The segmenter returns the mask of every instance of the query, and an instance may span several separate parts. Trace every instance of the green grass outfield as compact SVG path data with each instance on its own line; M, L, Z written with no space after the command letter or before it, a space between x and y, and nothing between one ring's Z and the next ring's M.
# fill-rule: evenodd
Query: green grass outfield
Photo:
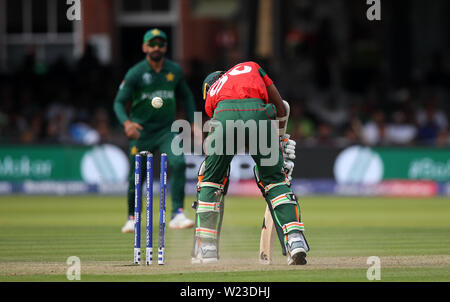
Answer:
M221 258L218 264L206 265L191 265L190 252L192 245L193 230L167 230L166 247L166 266L132 266L133 250L133 235L119 232L126 218L125 197L86 196L0 196L0 281L67 281L66 272L70 265L66 263L69 256L78 256L81 261L81 281L180 281L184 282L211 281L255 282L260 281L346 281L367 282L366 273L370 265L366 263L368 256L378 256L381 261L381 281L450 281L450 198L419 199L381 198L307 197L301 199L301 207L308 240L311 247L307 266L287 266L276 240L274 265L260 265L257 258L259 246L260 230L265 204L262 198L249 198L227 197L220 253ZM154 206L154 247L157 243L158 207ZM186 210L187 216L193 218L193 212L187 205ZM143 229L141 246L145 247L145 230ZM186 199L186 205L191 203L193 196Z

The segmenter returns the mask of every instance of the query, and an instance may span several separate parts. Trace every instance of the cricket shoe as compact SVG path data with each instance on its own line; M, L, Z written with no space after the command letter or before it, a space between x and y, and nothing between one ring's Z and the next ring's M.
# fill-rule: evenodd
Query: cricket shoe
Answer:
M174 229L185 229L190 228L194 226L194 221L191 220L186 217L182 208L179 208L176 213L172 218L170 222L169 223L169 228Z
M133 233L134 231L134 217L132 216L130 216L129 220L126 221L125 225L121 228L122 233Z
M287 262L288 260L288 265L304 265L307 263L306 258L306 246L300 233L299 232L295 232L295 233L288 234L288 241L287 245L288 257Z
M205 242L201 241L200 245L196 250L196 255L192 259L192 264L198 264L217 263L218 261L218 257L217 248L215 244L211 242Z

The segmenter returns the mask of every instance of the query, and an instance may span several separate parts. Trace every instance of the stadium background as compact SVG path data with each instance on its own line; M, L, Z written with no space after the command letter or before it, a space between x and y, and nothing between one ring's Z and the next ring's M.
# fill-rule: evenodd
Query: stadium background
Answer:
M449 112L450 47L449 22L450 2L446 0L381 0L381 21L368 21L366 0L167 0L81 0L81 21L67 21L67 0L0 0L0 287L11 286L11 281L76 281L76 270L70 259L78 256L81 281L119 281L192 282L191 289L215 282L269 282L274 300L290 290L282 281L301 286L305 282L450 281L450 146L448 126ZM279 247L275 247L273 265L261 265L258 261L261 222L266 206L257 189L251 172L252 162L247 156L237 156L233 162L230 189L226 200L219 264L201 266L191 265L192 230L167 230L167 263L163 266L132 266L133 236L119 232L126 218L127 140L112 110L113 99L126 70L143 56L140 50L143 32L155 26L165 29L170 39L168 56L182 64L189 84L195 96L197 111L204 111L199 89L204 76L214 70L227 68L237 62L250 59L259 62L274 80L282 94L292 107L289 130L298 143L293 189L298 194L306 235L311 248L306 266L287 266ZM196 213L189 207L194 198L195 178L201 157L188 155L186 214L191 219ZM116 296L130 291L115 283L106 290L97 291L103 298L106 292ZM164 295L180 296L178 290L157 284L155 290L166 289ZM396 292L414 294L422 288L418 283ZM47 288L39 284L23 292L14 287L14 296ZM372 256L378 257L380 278L375 278L376 266ZM158 210L155 204L154 230L156 235ZM343 289L348 297L348 287L340 284L332 289ZM313 291L316 296L328 291Z
M450 137L448 124L450 75L448 1L382 1L381 21L370 21L366 19L367 3L358 0L298 1L251 0L247 1L202 0L140 1L109 0L81 1L81 21L70 21L66 19L67 3L54 0L0 0L0 193L57 194L81 194L85 193L124 194L127 166L125 155L127 140L112 110L114 96L126 70L142 57L140 46L143 32L157 25L169 35L169 57L182 64L195 98L198 111L203 111L200 88L204 76L213 70L226 69L243 60L254 60L264 67L292 108L288 131L298 143L294 187L297 194L427 196L450 195ZM234 162L232 180L236 182L229 193L258 194L251 171L251 159L240 155ZM187 191L193 194L196 172L202 156L187 156L189 165Z

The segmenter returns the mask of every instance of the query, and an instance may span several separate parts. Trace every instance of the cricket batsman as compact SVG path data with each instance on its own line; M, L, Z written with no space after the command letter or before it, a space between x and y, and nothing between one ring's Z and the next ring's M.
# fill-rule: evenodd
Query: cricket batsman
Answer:
M135 188L134 175L134 155L143 150L153 152L158 149L162 153L167 153L168 161L171 172L170 184L172 200L172 211L169 227L173 229L193 228L194 222L186 217L183 210L185 195L184 191L186 179L185 172L186 167L184 155L175 155L171 149L171 143L175 133L171 133L171 125L176 117L176 98L182 101L187 120L192 124L194 116L195 105L193 95L186 82L182 68L176 63L164 57L167 51L167 35L162 31L156 28L146 32L143 38L142 50L145 54L145 58L128 70L121 84L114 102L114 110L117 117L123 126L126 135L129 139L129 160L130 164L129 179L129 185L127 197L128 205L128 219L122 229L122 233L132 233L134 229L134 192Z
M273 82L256 62L243 62L225 72L217 71L208 75L203 82L202 90L206 113L213 121L212 128L206 140L206 148L213 149L219 145L228 146L236 142L236 130L226 125L230 122L242 121L246 125L257 124L257 129L244 129L245 148L257 151L250 154L256 163L254 170L256 181L268 205L283 249L287 251L289 265L306 265L306 257L309 247L303 234L304 226L301 220L299 205L296 197L290 187L290 177L294 164L285 165L281 140L285 145L296 143L277 135L284 132L289 108L287 102L283 101ZM228 187L229 165L238 148L234 148L232 154L224 152L206 152L206 157L199 171L197 201L193 204L196 211L196 221L192 259L192 263L213 263L218 261L218 248L223 212L223 199ZM262 152L262 144L266 137L271 153ZM268 164L269 158L275 158L275 162ZM270 133L275 133L275 139L271 139ZM268 127L269 131L263 132L263 127ZM274 120L280 121L278 128ZM222 134L216 135L219 130ZM296 149L286 148L292 151ZM257 147L251 146L256 143Z

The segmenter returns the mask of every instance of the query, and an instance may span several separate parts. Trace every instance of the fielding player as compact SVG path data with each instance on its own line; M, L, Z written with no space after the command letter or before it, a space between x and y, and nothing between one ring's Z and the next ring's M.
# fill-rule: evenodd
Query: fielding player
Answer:
M248 142L257 137L257 154L250 153L255 161L255 177L270 209L280 239L288 253L288 264L306 264L306 252L310 250L303 234L304 227L301 221L298 201L290 186L288 175L292 172L293 164L288 169L284 164L281 146L277 133L274 141L268 138L269 148L277 153L273 164L264 164L273 154L263 155L260 149L262 125L267 126L269 130L263 133L269 133L273 126L271 120L277 119L281 121L278 129L272 128L272 131L281 130L287 119L287 109L277 89L270 78L256 62L245 62L236 65L226 72L217 71L207 76L203 83L203 95L206 113L215 121L221 124L221 127L214 126L207 139L207 147L212 148L217 146L216 138L208 140L220 127L223 131L222 146L231 144L228 136L231 131L226 127L227 121L255 121L258 126L254 134L250 131L245 131L245 144L248 149L252 149ZM196 224L192 263L205 263L218 262L218 247L223 209L223 197L226 193L228 185L229 166L234 154L216 153L209 154L206 149L206 158L199 171L198 197L194 206L196 210ZM272 149L273 144L277 145Z
M143 150L153 152L158 148L160 152L168 154L168 162L171 169L171 176L170 180L172 201L172 217L168 227L175 229L192 228L195 223L186 217L183 211L185 195L184 191L186 179L185 172L186 167L184 155L175 155L171 149L171 143L175 134L171 132L171 126L176 116L176 99L182 100L185 113L189 122L193 123L195 105L193 96L185 80L183 71L178 64L164 57L167 51L167 38L164 32L156 28L146 32L143 39L142 50L146 55L145 59L135 65L127 72L114 101L114 110L119 120L124 127L125 133L129 139L129 156L130 164L128 198L128 219L122 229L122 233L131 233L134 229L134 157L138 152ZM131 105L127 114L127 103L131 100Z

